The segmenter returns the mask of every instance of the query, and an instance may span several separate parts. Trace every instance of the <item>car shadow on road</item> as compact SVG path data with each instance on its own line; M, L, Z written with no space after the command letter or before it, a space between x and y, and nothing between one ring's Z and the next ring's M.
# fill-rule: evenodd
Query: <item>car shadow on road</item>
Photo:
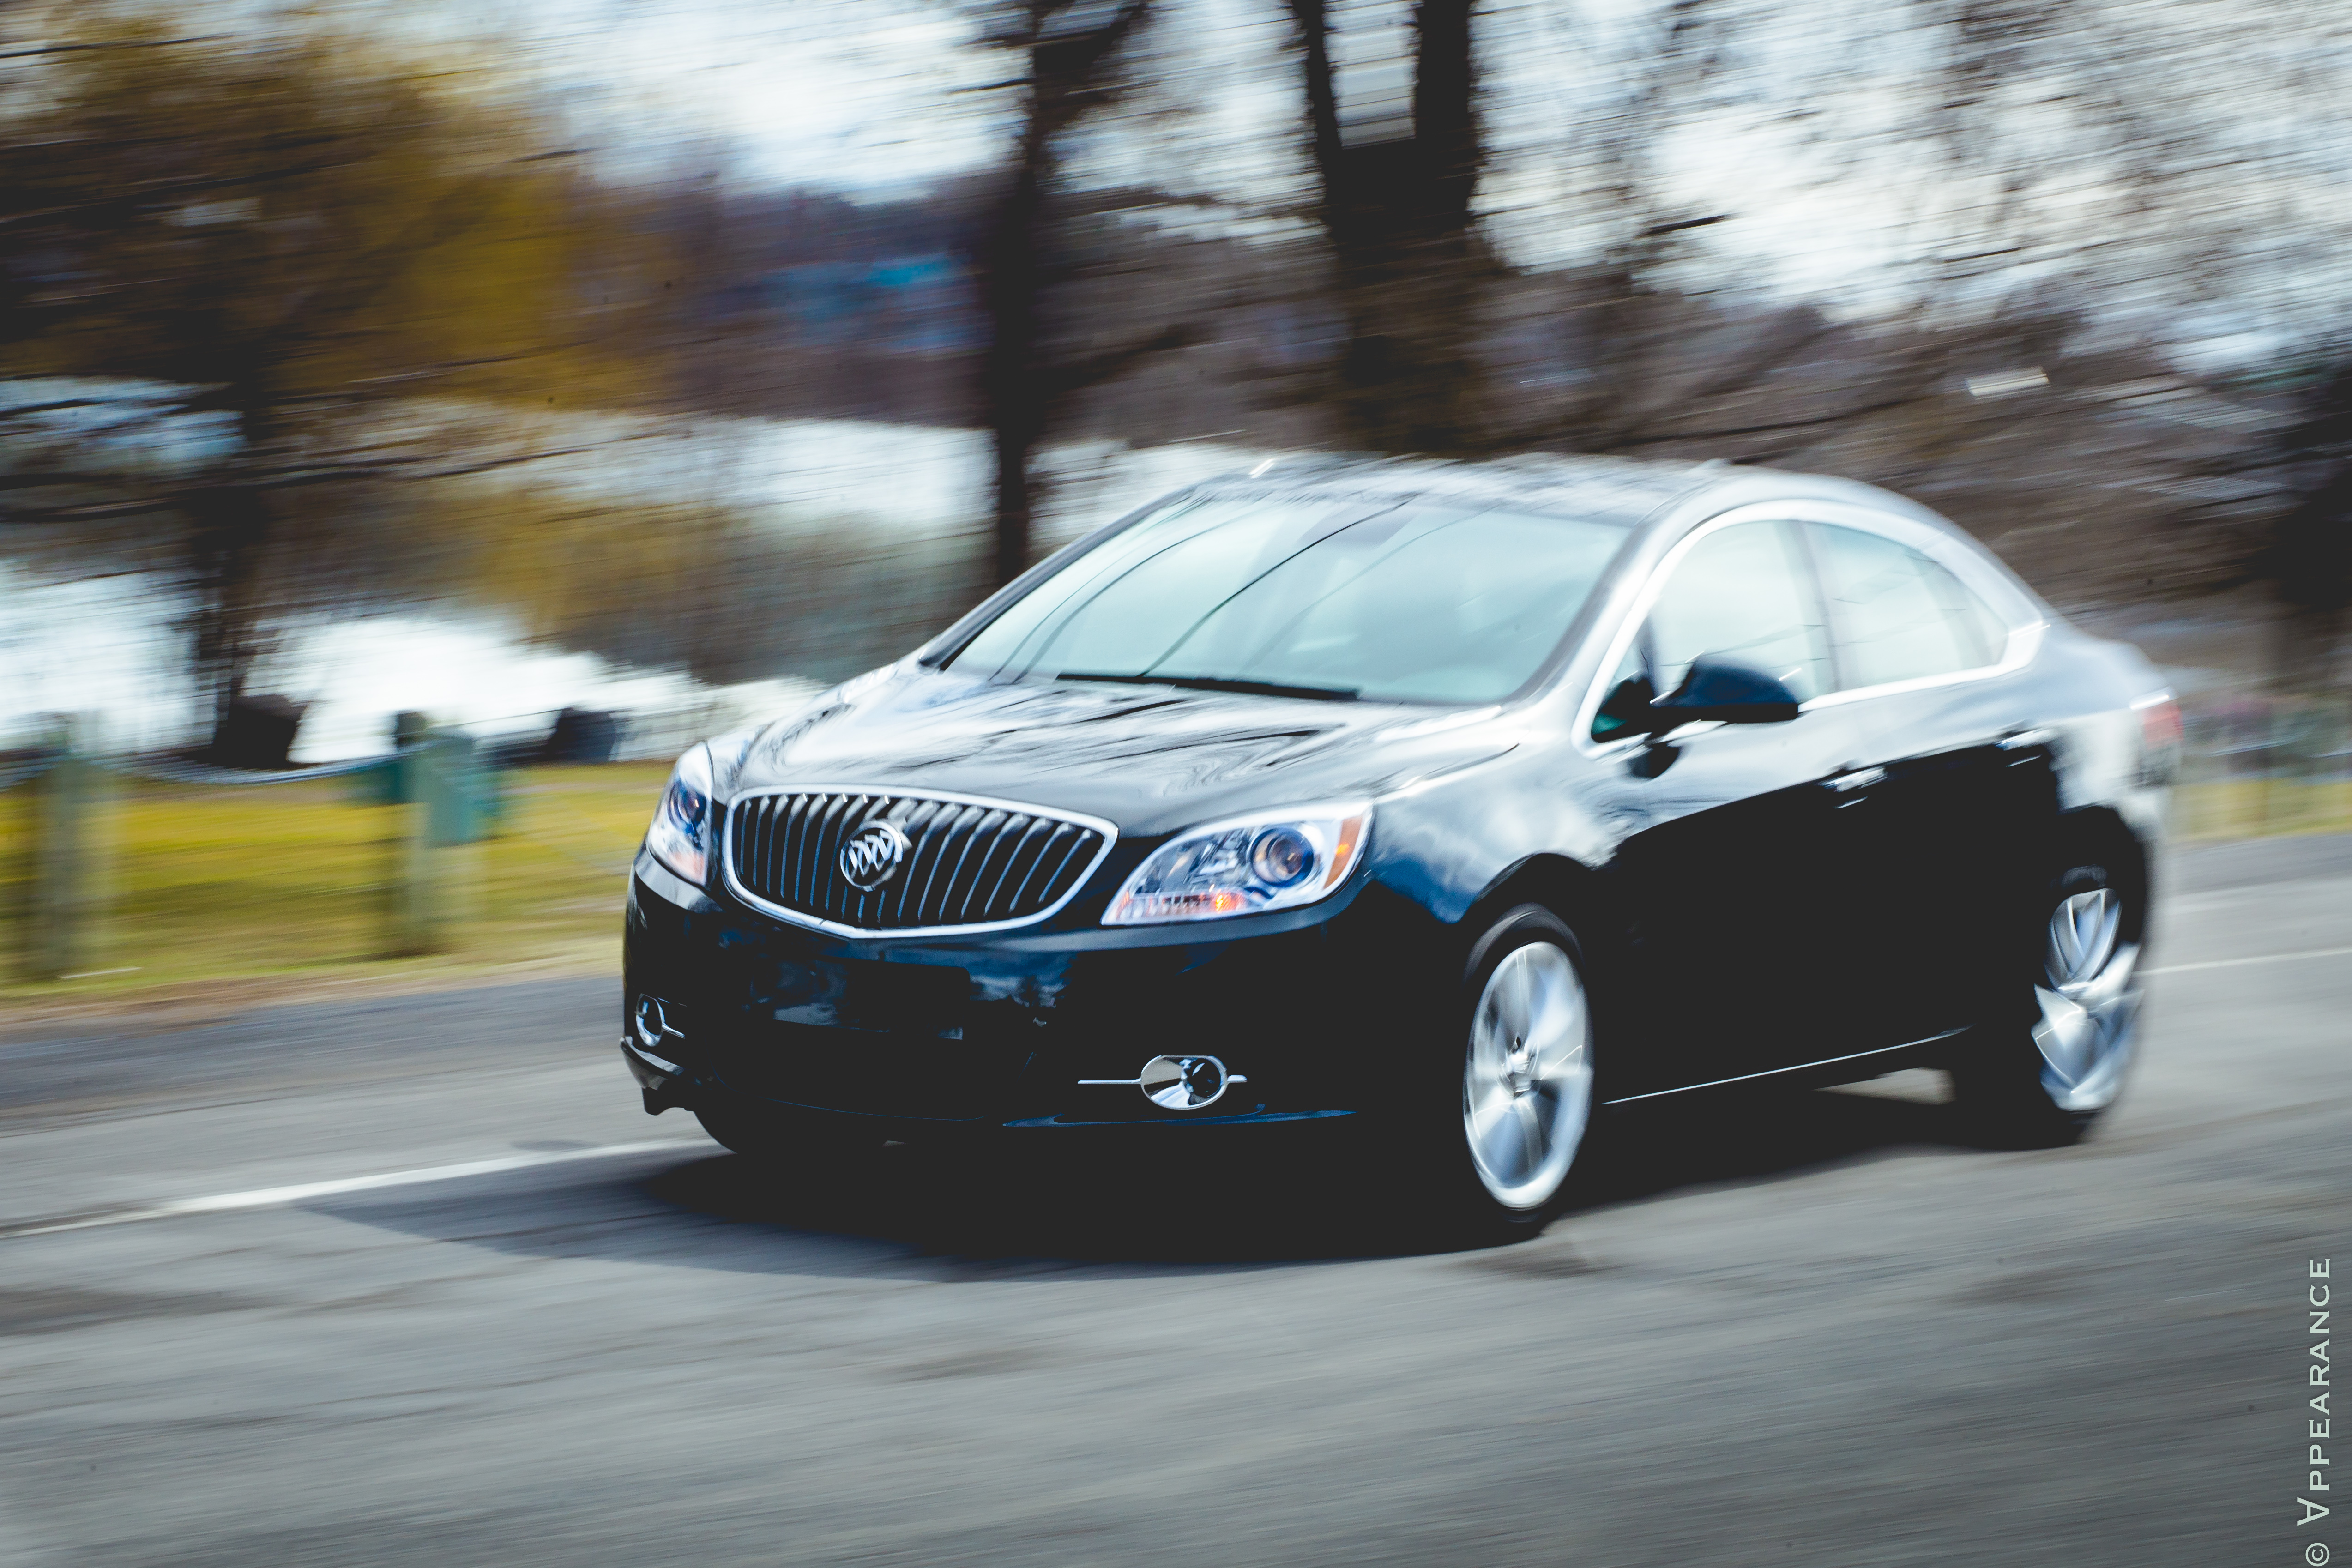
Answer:
M978 1280L1080 1268L1124 1273L1211 1272L1454 1250L1475 1241L1412 1216L1400 1192L1339 1144L1298 1154L1184 1140L1145 1150L1060 1146L1003 1155L893 1146L795 1173L722 1152L604 1176L586 1164L556 1166L413 1191L319 1200L310 1208L421 1237L530 1255L600 1258L740 1272ZM1789 1181L1851 1163L1969 1146L1949 1105L1849 1092L1780 1089L1622 1109L1604 1123L1602 1156L1550 1230L1572 1234L1580 1215L1704 1187Z
M1949 1100L1847 1090L1755 1088L1738 1091L1669 1097L1638 1107L1621 1107L1601 1128L1599 1154L1562 1223L1572 1222L1574 1214L1699 1187L1794 1178L1822 1169L1920 1150L1962 1151L1981 1148L1980 1140Z

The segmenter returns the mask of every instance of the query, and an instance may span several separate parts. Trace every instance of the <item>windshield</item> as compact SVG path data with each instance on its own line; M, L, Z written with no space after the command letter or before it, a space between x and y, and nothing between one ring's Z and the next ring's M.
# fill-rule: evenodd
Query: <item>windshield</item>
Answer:
M1506 699L1542 668L1627 535L1623 526L1492 508L1379 499L1253 497L1186 500L1125 530L1065 564L986 625L950 661L958 669L1005 678L1149 681L1337 699L1477 704Z

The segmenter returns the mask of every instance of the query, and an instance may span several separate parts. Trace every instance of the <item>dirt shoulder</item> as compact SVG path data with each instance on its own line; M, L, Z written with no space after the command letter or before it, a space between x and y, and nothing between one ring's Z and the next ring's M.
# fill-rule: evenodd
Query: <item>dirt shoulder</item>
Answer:
M141 985L133 974L91 977L89 990L76 993L73 981L13 994L0 1020L0 1042L77 1031L80 1026L102 1026L110 1034L160 1032L216 1022L259 1010L310 1003L431 994L535 980L619 978L620 945L615 938L581 945L577 950L526 959L492 962L454 957L392 961L289 973L226 976Z

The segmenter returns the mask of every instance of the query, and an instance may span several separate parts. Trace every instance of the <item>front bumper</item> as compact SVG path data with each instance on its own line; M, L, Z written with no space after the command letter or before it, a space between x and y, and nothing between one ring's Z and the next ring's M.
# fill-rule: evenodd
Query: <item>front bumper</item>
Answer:
M684 883L642 855L631 882L626 918L623 1053L652 1110L740 1102L870 1119L879 1135L917 1138L975 1130L1320 1123L1385 1108L1399 1053L1425 1032L1458 967L1444 962L1446 930L1423 909L1372 883L1307 910L1210 926L1109 929L1072 921L970 938L847 939L789 924ZM1211 1055L1245 1079L1198 1110L1165 1110L1128 1084L1084 1086L1080 1079L1133 1079L1150 1058ZM633 1024L642 998L658 998L673 1033L640 1043Z

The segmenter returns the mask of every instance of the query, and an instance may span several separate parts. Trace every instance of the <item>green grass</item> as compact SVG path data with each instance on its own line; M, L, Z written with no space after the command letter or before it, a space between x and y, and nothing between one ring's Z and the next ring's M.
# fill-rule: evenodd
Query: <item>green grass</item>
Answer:
M2175 790L2171 821L2173 837L2183 841L2206 841L2304 834L2352 832L2352 781L2305 782L2288 779L2243 779L2183 784Z
M127 783L100 814L110 894L84 971L130 970L65 982L25 980L25 921L10 918L0 934L0 994L18 1002L123 996L257 981L278 990L310 981L464 979L508 970L614 971L626 869L667 770L661 763L522 770L509 776L509 813L499 837L441 854L462 888L444 952L417 958L389 958L388 892L404 808L366 805L348 779L224 789ZM2352 783L2232 781L2184 785L2176 795L2172 831L2184 842L2352 829ZM22 911L31 792L19 787L0 796L0 910Z
M215 789L129 782L98 813L106 912L82 963L87 970L133 968L133 973L39 984L24 980L25 922L12 919L1 992L14 996L123 991L238 979L526 966L616 967L625 877L667 765L630 763L608 766L526 769L509 776L509 810L499 837L439 854L459 890L444 952L420 959L389 960L389 893L408 808L364 804L349 779ZM23 788L0 797L10 881L0 886L8 910L22 910L31 797Z

